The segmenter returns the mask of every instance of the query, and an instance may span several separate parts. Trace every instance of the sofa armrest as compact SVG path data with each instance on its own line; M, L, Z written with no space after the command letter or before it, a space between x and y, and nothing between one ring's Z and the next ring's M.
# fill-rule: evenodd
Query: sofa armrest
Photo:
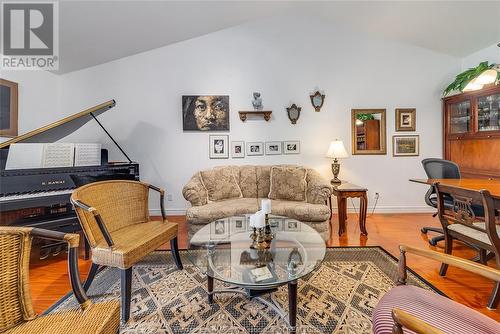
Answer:
M190 202L192 206L199 206L207 204L207 192L202 183L200 177L199 173L194 174L188 182L183 188L182 193L185 199Z
M329 182L324 179L318 172L312 169L309 169L307 175L307 202L313 204L324 204L332 194L332 188Z

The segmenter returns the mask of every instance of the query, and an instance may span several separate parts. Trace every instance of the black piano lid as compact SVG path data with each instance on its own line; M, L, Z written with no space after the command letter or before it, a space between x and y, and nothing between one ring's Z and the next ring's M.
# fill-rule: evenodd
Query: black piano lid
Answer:
M30 143L45 142L49 143L57 141L67 136L75 131L91 120L94 119L129 161L132 162L128 156L109 133L98 120L96 117L109 109L113 108L116 104L116 100L111 100L77 113L47 125L11 139L0 144L0 149L8 148L12 144L22 142Z

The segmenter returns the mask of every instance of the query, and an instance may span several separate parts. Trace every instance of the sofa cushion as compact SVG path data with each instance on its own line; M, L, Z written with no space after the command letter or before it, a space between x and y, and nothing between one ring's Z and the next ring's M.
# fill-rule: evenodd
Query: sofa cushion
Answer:
M271 199L287 200L294 201L306 201L306 196L307 183L306 180L307 172L305 168L299 167L272 166L271 168L270 181L270 189L268 197Z
M494 320L476 311L447 298L430 291L414 286L399 286L392 289L383 296L374 310L373 315L373 333L378 334L391 334L394 323L391 313L394 308L398 308L441 330L445 333L462 333L489 334L498 333L499 327L498 323ZM405 329L403 333L414 333Z
M200 177L204 187L206 188L208 196L208 201L219 201L224 199L237 198L242 197L242 193L234 175L233 168L229 167L222 168L217 168L200 172Z
M329 219L330 215L330 211L328 206L323 204L311 204L306 202L302 202L282 200L271 200L272 211L271 209L273 215L283 216L302 221L315 222L323 222Z
M262 197L267 198L269 194L270 188L270 178L271 166L256 166L257 187L258 195L255 197Z
M248 198L257 198L257 171L256 166L241 166L239 169L239 183L241 191L242 191L243 197Z
M199 224L203 223L204 224L218 219L223 218L250 213L254 213L259 210L258 203L256 198L239 198L237 199L231 199L214 202L201 206L196 206L188 208L186 213L187 219L190 223Z

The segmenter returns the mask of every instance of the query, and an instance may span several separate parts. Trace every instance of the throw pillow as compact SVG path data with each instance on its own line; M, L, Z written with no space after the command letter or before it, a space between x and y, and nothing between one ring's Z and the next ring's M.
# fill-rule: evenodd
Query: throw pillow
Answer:
M212 202L221 200L226 199L234 198L238 198L242 197L242 193L231 168L229 167L224 167L200 172L200 178L204 187L207 191L207 197L208 202Z
M307 181L306 183L307 169L300 167L292 167L274 166L271 168L270 179L270 191L268 197L271 199L298 201L306 201L306 197Z

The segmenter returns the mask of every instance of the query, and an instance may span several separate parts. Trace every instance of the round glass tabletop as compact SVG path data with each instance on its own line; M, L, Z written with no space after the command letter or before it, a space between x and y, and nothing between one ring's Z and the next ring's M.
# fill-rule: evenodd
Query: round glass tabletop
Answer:
M276 287L298 279L308 274L317 268L323 260L326 252L325 242L317 232L309 226L296 220L284 217L270 216L269 222L274 237L269 248L261 250L251 248L252 242L250 235L254 229L249 227L249 215L216 220L200 229L191 239L188 248L188 259L205 274L213 278L230 284L255 290Z

